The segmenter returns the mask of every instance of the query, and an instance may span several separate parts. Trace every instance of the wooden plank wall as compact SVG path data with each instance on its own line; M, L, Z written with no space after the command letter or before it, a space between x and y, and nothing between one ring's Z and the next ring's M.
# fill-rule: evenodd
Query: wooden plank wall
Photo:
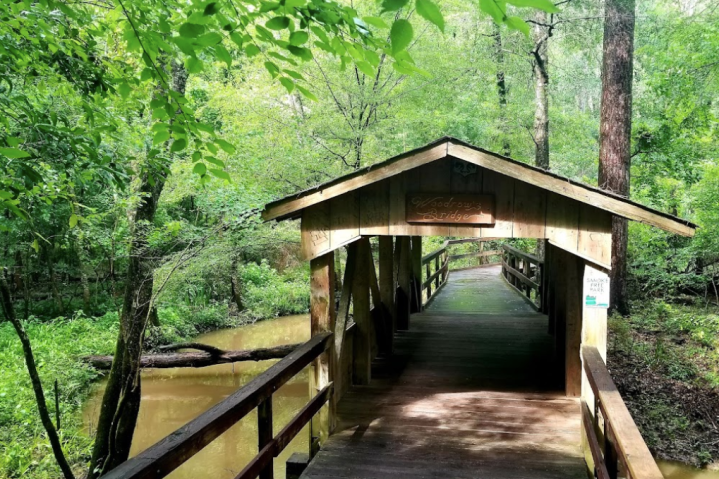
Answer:
M610 268L611 213L495 172L451 157L427 164L312 206L303 210L302 225L302 249L306 259L311 259L356 240L362 235L423 236L452 236L514 238L546 238L555 246L606 267ZM495 224L491 226L460 226L408 224L405 220L406 194L412 192L463 193L492 194L495 198Z

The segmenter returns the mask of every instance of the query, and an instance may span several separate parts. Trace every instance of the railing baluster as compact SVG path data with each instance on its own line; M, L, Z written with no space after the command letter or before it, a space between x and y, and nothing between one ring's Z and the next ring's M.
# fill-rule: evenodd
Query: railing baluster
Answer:
M441 254L436 257L435 258L435 272L438 272L440 268L440 258ZM441 272L435 279L435 291L440 285L440 280Z
M264 447L272 441L273 437L273 425L272 402L272 396L271 396L261 402L257 409L258 421L258 450L262 451ZM269 464L260 472L259 479L273 479L273 461L270 460Z
M606 468L608 477L612 479L632 477L638 479L662 479L663 477L621 397L597 348L592 346L586 346L582 348L583 367L585 376L595 398L597 412L594 417L604 426L603 437L599 440L603 448L603 462Z
M618 479L618 459L614 435L610 425L604 417L604 436L605 444L604 446L605 452L604 456L605 462L610 479Z

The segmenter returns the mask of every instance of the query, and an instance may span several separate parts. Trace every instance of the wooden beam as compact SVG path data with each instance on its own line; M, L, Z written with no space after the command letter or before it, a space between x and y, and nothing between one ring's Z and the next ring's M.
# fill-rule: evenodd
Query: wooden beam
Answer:
M381 351L383 355L387 348L384 344L386 334L384 329L388 322L385 318L386 313L381 300L380 291L377 272L371 246L367 247L367 258L365 259L368 263L369 279L369 283L372 309L371 313L372 323L371 321L372 339L371 358L375 358Z
M503 255L501 250L491 250L489 251L480 251L469 253L454 255L449 255L449 260L452 261L472 257L483 257Z
M582 422L587 445L591 453L592 459L594 463L594 472L592 476L598 479L611 479L607 470L597 436L594 427L593 419L586 402L582 401L581 403L582 415Z
M357 242L357 263L352 292L354 321L357 327L354 339L354 363L353 374L354 384L364 385L369 384L371 377L371 339L372 335L370 309L370 276L368 259L370 246L368 238L364 237Z
M301 371L315 358L331 346L331 333L323 333L314 336L306 343L256 377L247 384L199 416L147 449L106 474L102 479L152 479L166 476L239 421L284 384Z
M272 402L272 397L269 397L262 402L258 407L258 450L261 451L273 441L273 425ZM260 470L259 479L274 479L273 466L273 458L270 458L267 464Z
M312 336L335 331L336 321L334 284L335 286L334 250L310 261L311 276L310 281L310 319ZM334 342L331 342L329 349L319 356L313 363L310 376L310 397L314 397L319 392L329 385L333 380L333 374L336 367L335 361ZM311 422L310 433L310 444L315 443L315 438L320 443L324 442L335 427L336 415L334 401L330 401ZM311 450L311 456L315 452Z
M425 149L411 152L383 162L381 166L369 167L358 172L338 178L326 184L307 192L301 193L297 197L284 199L268 204L262 214L263 219L267 221L280 218L293 213L301 209L338 196L347 192L399 174L406 171L447 156L447 142L443 141L437 144L429 145Z
M643 439L610 375L608 370L598 350L593 347L585 347L582 351L585 372L601 406L604 417L615 436L615 442L618 450L626 465L631 477L637 479L662 479L663 477Z
M575 183L563 178L527 165L452 141L449 145L448 150L449 155L469 162L496 172L522 181L623 217L658 227L666 231L689 237L693 236L695 232L695 227L644 206L629 201L592 187Z
M347 354L345 346L347 339L347 325L353 285L357 261L357 242L350 244L347 248L347 257L345 267L343 286L338 307L335 328L335 361L334 392L332 399L336 406L341 397L351 384L351 376L345 375L344 361Z
M422 299L422 293L421 289L422 279L422 236L411 236L411 284L410 288L411 297L410 304L411 308L409 312L414 313L421 311Z
M273 459L279 455L310 420L315 416L326 401L331 397L333 389L333 384L331 383L310 400L279 433L260 449L258 454L251 460L234 479L253 479L257 477L266 466L271 465Z
M566 289L566 303L565 310L566 314L565 361L565 387L566 395L570 397L581 397L582 364L581 359L581 349L583 308L582 304L583 282L584 260L568 252L567 266L564 272L566 279L564 285Z
M406 236L398 236L396 243L399 250L398 271L398 286L396 295L397 311L397 330L405 330L409 329L410 306L411 270L410 256L411 254L410 237Z
M380 295L383 306L387 314L385 318L388 322L387 326L384 330L387 335L384 342L387 349L384 353L391 354L393 350L393 333L396 329L396 319L395 298L394 298L396 287L393 271L393 237L389 236L379 236L379 271Z
M555 349L557 356L557 363L561 368L562 379L566 377L565 358L566 350L565 346L566 338L566 307L567 285L567 277L566 272L568 265L567 259L570 254L559 247L552 245L553 271L554 269L553 282L554 286L552 320L554 324L554 331Z

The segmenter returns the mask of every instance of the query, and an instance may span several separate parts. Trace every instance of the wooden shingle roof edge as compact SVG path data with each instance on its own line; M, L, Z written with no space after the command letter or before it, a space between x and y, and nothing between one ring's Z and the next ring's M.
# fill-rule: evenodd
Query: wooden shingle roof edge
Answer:
M287 219L297 217L302 209L351 191L448 156L460 159L511 177L518 180L595 207L625 218L655 226L664 230L684 236L693 236L697 226L691 222L649 207L604 190L572 180L552 172L538 168L472 145L452 137L444 137L421 147L401 154L384 161L342 176L325 183L267 204L261 214L265 221Z

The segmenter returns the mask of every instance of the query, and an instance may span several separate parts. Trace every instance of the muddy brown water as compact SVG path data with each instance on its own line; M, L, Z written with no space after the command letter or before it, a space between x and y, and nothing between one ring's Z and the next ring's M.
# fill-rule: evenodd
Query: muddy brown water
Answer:
M143 390L140 414L130 455L136 455L210 408L265 370L276 361L264 361L219 365L201 369L182 368L143 371ZM232 478L257 454L257 436L256 413L254 411L167 477L174 479ZM198 341L229 350L249 349L304 342L310 338L310 324L308 314L274 319L233 329L217 331L200 336ZM278 432L308 401L308 373L305 369L273 395L274 431ZM659 461L660 468L666 479L719 479L719 471L699 470L680 463ZM275 477L285 478L285 461L294 452L307 452L309 431L306 427L275 461ZM101 384L85 405L84 418L88 432L93 435L104 388Z
M699 469L677 462L665 461L659 460L657 462L662 473L666 479L719 479L719 469L711 468L711 470L705 469Z
M222 400L265 370L276 361L264 361L220 365L197 369L185 368L150 370L143 372L141 408L130 455L136 455ZM257 453L257 422L255 410L167 477L174 479L233 478ZM310 338L310 323L308 315L297 315L269 320L229 330L217 331L200 336L198 341L228 350L241 350L304 342ZM274 430L276 434L307 402L309 397L308 374L306 369L273 394ZM285 462L293 452L307 452L309 431L306 426L275 461L275 477L285 477ZM86 404L84 418L88 432L94 433L104 388L101 384Z

